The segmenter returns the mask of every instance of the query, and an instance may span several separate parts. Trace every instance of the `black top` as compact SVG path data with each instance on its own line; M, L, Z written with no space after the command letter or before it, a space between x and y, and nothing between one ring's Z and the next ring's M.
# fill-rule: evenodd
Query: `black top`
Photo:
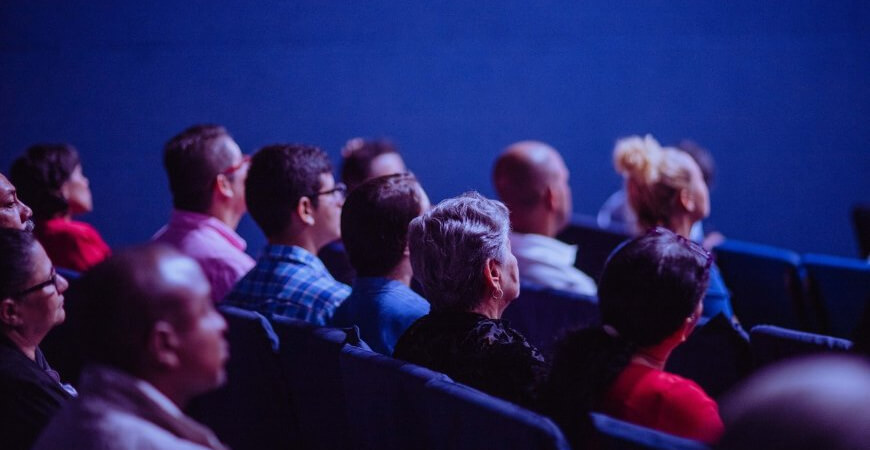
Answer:
M454 380L493 395L524 406L532 406L537 383L545 377L548 367L541 353L518 332L510 327L506 321L490 319L480 314L467 312L433 312L417 320L400 338L395 348L394 357L446 374Z
M66 400L73 397L62 388L58 374L50 369L41 351L37 347L36 354L36 361L31 360L13 343L0 332L0 446L5 450L30 449L41 431Z

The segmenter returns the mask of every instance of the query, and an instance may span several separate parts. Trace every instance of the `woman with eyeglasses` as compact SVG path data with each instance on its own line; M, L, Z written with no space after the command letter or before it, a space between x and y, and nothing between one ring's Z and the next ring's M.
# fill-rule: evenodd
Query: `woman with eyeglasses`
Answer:
M31 233L13 229L0 229L0 329L0 447L7 450L29 449L44 426L65 401L73 397L76 393L71 387L62 384L58 374L51 369L38 346L51 329L65 320L63 292L68 288L67 280L57 274L44 249Z
M556 420L577 449L595 439L588 412L598 411L619 419L680 436L714 443L724 430L717 405L695 382L664 371L669 355L692 332L703 311L702 301L708 282L711 256L699 245L660 226L626 243L611 255L605 267L598 287L601 327L580 330L568 335L558 344L549 379L542 389L542 410Z
M666 228L683 237L689 238L693 225L708 216L710 212L709 192L700 167L688 153L674 148L662 147L650 134L644 137L632 136L617 141L613 156L616 170L624 176L628 202L635 213L640 230L646 230L659 226ZM709 286L704 299L704 315L702 323L720 313L730 320L736 322L728 291L717 267L712 265Z
M92 195L88 179L84 176L78 152L71 144L35 144L14 162L10 171L11 181L16 185L20 198L32 207L36 226L34 231L54 263L59 267L80 272L87 270L110 255L110 249L95 228L84 222L73 220L74 216L89 212L93 209Z

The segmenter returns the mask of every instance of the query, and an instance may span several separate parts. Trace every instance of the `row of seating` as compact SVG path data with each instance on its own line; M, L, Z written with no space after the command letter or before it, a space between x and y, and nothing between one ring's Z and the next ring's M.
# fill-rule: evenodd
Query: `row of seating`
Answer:
M773 324L793 329L827 334L845 338L851 338L860 317L870 303L870 263L861 260L816 254L801 255L789 250L731 239L714 249L719 268L732 295L732 306L746 329L762 324ZM607 257L616 246L630 236L626 230L618 228L603 229L592 219L578 214L561 234L560 239L579 246L576 266L597 279L600 275Z
M301 321L276 317L269 320L257 313L230 307L221 307L229 323L229 339L232 355L227 367L229 382L224 388L194 400L188 411L193 417L208 425L233 449L299 448L314 449L478 449L482 448L566 450L570 448L559 428L546 417L453 381L445 375L372 352L358 338L357 329L318 328ZM706 448L702 444L595 414L592 419L602 436L603 448Z

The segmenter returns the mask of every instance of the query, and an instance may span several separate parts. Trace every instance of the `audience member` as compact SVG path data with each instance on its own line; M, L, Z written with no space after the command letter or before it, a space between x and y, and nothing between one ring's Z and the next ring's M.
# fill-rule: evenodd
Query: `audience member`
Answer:
M630 241L615 251L606 264L598 289L602 326L573 332L559 343L548 382L542 390L543 410L557 421L575 447L580 448L591 436L588 412L595 410L620 419L680 436L715 443L723 428L716 403L694 382L663 371L672 350L687 338L700 318L703 306L701 301L707 285L712 257L700 246L664 228L656 228L645 235Z
M624 176L628 201L637 218L640 229L644 230L657 226L663 226L688 239L692 226L709 215L710 205L708 189L698 165L688 153L672 148L662 148L650 134L645 137L633 136L619 140L614 148L614 162L616 170ZM734 319L729 293L716 264L711 267L709 288L704 299L704 320L721 313L730 319Z
M35 233L52 261L60 267L81 272L90 268L110 255L110 249L95 228L84 222L72 220L73 216L89 212L93 209L92 196L88 180L83 173L80 158L76 149L70 144L40 144L28 148L24 155L15 160L10 171L11 180L20 190L19 194L23 200L32 206L36 225Z
M211 431L183 414L181 410L191 398L215 388L225 381L224 365L228 357L228 345L224 338L226 323L214 306L210 293L210 285L199 265L192 259L165 245L154 244L121 252L89 271L81 280L81 313L74 324L88 365L82 375L79 398L66 404L45 429L34 448L113 449L224 449Z
M319 325L328 324L337 308L350 293L350 287L334 280L316 255L319 249L340 237L340 216L346 189L342 183L336 184L328 156L320 148L298 145L272 145L259 150L253 157L246 185L247 202L251 215L267 237L268 244L252 270L241 279L226 298L227 304L257 311L268 316L273 314L300 319Z
M569 172L558 152L544 142L524 141L510 145L496 160L493 172L493 181L499 197L509 207L512 230L510 237L513 252L517 259L522 282L585 295L594 295L596 291L595 281L574 266L577 255L577 247L556 240L555 236L570 220L572 209L572 194L568 182Z
M512 255L510 246L508 210L501 202L489 200L474 192L440 202L434 209L411 221L408 237L413 274L421 283L433 311L416 321L398 340L394 357L444 373L457 381L510 401L528 406L533 403L535 386L546 373L547 366L541 354L522 335L500 319L503 311L519 294L519 277L516 258Z
M165 145L163 162L168 176L174 207L169 222L154 235L153 241L172 245L199 263L210 283L212 299L216 302L220 302L237 281L254 266L254 260L245 253L246 243L235 231L246 210L244 186L250 159L241 153L240 148L224 128L216 125L193 125L174 137Z
M61 276L56 274L44 249L30 232L0 227L0 328L0 411L0 446L6 450L29 449L43 428L63 403L74 396L75 392L71 387L62 384L58 374L51 369L38 346L50 329L65 320L64 295L69 283Z
M34 223L32 220L32 210L20 200L16 189L3 174L0 174L0 228L7 228L18 229L30 232L34 230Z
M365 181L382 176L406 172L405 164L393 143L386 139L374 140L367 140L358 137L348 140L341 151L342 159L341 178L349 192ZM338 281L352 285L356 276L356 272L349 259L342 240L336 240L326 245L319 251L318 256L330 272Z
M345 326L358 325L363 339L373 350L390 356L398 339L412 323L429 312L429 303L409 288L412 276L408 245L408 223L430 208L429 199L413 175L407 174L397 174L376 178L365 182L352 191L344 205L341 217L341 233L352 264L358 275L354 283L352 293L337 310L333 326Z
M853 357L826 355L787 361L756 374L723 401L722 416L726 424L725 433L718 448L725 450L755 448L774 450L809 450L813 449L840 450L864 449L870 445L870 364L865 360Z

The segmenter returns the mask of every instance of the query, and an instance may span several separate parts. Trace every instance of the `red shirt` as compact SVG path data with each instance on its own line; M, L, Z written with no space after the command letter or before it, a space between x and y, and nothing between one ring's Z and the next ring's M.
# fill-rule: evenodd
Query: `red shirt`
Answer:
M102 261L111 254L111 250L94 228L87 223L60 218L54 218L37 225L35 232L37 238L44 247L49 257L55 266L82 272Z
M610 388L602 402L602 412L619 419L679 436L709 443L716 442L722 435L724 427L719 415L717 403L707 395L700 386L688 379L640 364L630 363L619 376Z

